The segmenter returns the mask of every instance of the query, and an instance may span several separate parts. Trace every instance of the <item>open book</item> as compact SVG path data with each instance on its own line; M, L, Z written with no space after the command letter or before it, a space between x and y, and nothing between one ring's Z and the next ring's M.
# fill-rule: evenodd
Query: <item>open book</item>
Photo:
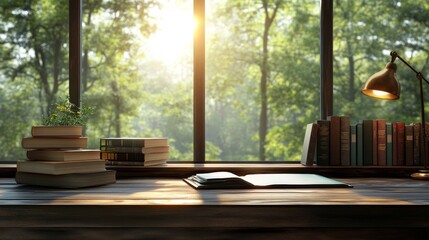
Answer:
M238 188L343 188L352 187L351 185L315 174L250 174L243 176L238 176L232 173L220 171L221 172L203 173L198 174L182 179L188 184L197 189L215 189Z

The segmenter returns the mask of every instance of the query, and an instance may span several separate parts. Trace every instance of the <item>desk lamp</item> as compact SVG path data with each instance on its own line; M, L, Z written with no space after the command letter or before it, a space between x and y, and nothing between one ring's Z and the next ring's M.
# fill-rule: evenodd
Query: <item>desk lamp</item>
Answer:
M416 73L416 76L420 83L420 94L421 116L421 122L420 147L421 145L420 152L421 159L424 164L424 169L418 171L418 172L410 174L413 179L422 179L429 180L429 171L427 168L427 157L426 130L425 117L424 104L423 85L423 81L429 84L429 82L423 77L422 73L417 71L408 63L395 52L393 50L390 54L391 56L391 60L382 71L376 73L369 78L360 92L370 97L383 100L396 100L400 98L400 85L396 77L397 66L394 62L397 58L400 60L412 70Z

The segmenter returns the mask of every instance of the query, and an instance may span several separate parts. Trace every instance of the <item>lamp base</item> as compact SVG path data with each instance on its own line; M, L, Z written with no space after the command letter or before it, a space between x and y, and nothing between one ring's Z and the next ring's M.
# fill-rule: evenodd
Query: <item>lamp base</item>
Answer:
M427 169L423 170L419 170L419 172L411 174L411 178L421 180L429 180L429 170L425 170Z

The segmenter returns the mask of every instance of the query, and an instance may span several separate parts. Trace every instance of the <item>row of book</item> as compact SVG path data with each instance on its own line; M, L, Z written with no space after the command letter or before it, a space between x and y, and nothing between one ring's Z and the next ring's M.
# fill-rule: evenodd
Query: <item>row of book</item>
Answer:
M169 151L168 138L100 138L100 157L105 160L107 165L119 165L142 166L150 166L167 164L166 163L169 157Z
M52 187L69 188L75 188L97 186L116 182L116 171L106 170L105 165L105 161L100 159L100 151L97 149L87 149L87 138L82 136L82 127L68 126L33 126L31 130L31 137L26 137L22 139L22 147L26 150L27 160L17 160L17 171L15 179L17 183Z
M422 129L421 123L416 123L406 124L403 122L386 122L386 120L380 119L362 120L355 124L350 124L350 119L346 116L331 116L326 120L318 120L314 123L307 124L306 134L304 141L301 162L304 165L311 165L316 164L322 166L423 166ZM428 151L428 138L424 138L424 144ZM428 137L429 123L426 123L426 135Z

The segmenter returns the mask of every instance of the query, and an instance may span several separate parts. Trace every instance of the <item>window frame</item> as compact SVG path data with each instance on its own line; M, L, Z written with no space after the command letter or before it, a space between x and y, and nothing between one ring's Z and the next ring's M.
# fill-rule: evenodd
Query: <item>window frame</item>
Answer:
M194 33L194 39L193 54L194 58L193 103L193 125L194 137L193 141L194 147L194 163L206 163L205 154L205 0L193 0L194 4L194 18L198 20L197 29ZM320 50L320 115L321 119L325 119L333 113L333 0L320 0L320 25L321 29L320 40L321 45ZM82 36L82 0L69 0L69 63L69 72L70 76L69 83L69 91L70 101L77 106L81 106L81 76Z

